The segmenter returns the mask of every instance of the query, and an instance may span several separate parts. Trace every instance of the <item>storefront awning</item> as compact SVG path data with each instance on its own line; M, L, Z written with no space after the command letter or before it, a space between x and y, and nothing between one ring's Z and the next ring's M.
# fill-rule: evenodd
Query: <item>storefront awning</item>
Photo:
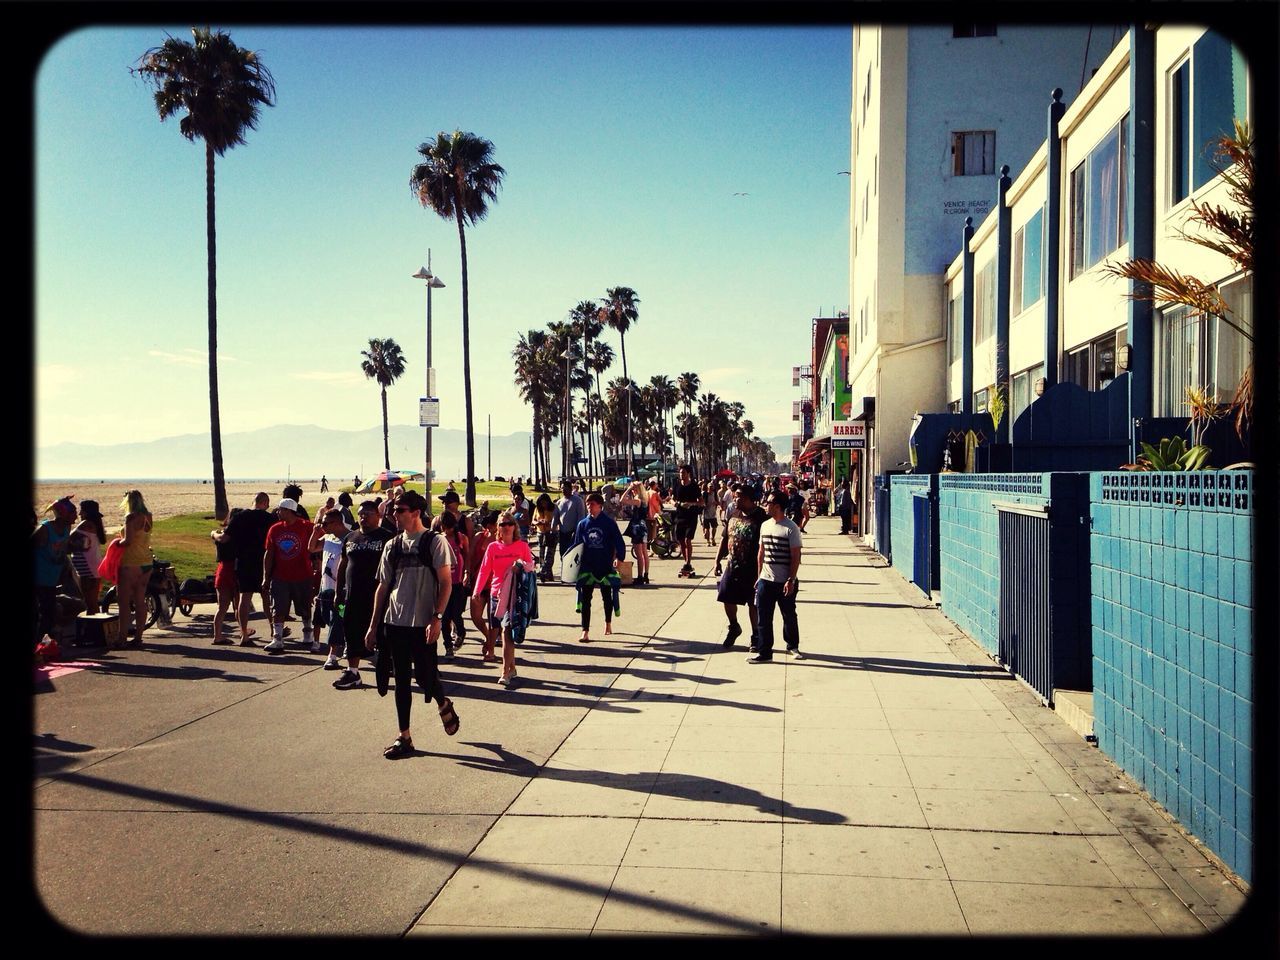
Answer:
M831 437L829 434L823 436L810 439L806 444L800 455L796 460L797 465L807 463L815 459L823 452L829 449Z

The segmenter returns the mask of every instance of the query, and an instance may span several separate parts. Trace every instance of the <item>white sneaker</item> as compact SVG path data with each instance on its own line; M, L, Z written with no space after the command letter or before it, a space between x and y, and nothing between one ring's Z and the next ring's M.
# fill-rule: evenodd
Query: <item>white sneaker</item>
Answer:
M263 647L266 652L274 654L283 652L285 650L285 646L282 640L277 637Z
M323 669L328 670L334 670L341 669L341 662L335 655L330 654L326 660Z
M307 647L307 648L310 653L320 653L324 651L324 646L317 640L312 639ZM305 639L303 643L306 643Z

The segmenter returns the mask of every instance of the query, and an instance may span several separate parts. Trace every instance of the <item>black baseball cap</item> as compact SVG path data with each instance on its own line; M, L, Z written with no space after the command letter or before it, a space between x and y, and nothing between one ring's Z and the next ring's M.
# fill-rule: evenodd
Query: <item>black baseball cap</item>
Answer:
M438 497L439 500L446 505L452 503L460 503L461 501L460 495L456 491L450 490Z

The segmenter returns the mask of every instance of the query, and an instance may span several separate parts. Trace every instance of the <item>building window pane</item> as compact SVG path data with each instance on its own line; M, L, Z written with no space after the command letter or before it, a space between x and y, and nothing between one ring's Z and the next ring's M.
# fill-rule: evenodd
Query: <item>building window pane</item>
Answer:
M994 326L995 294L994 262L989 262L977 273L975 285L974 310L974 344L980 343L992 335Z
M1025 310L1039 300L1043 294L1042 278L1043 272L1042 247L1043 241L1043 207L1027 223L1019 234L1022 241L1021 250L1015 245L1015 261L1018 265L1019 285L1018 292L1013 301L1020 310Z
M997 28L995 24L962 23L953 24L953 38L968 38L997 36Z
M1189 176L1190 117L1190 62L1185 62L1173 73L1170 90L1171 172L1171 204L1177 204L1190 193Z
M973 394L973 408L975 413L982 413L987 412L988 406L988 389L985 388Z
M1243 61L1225 38L1211 31L1204 34L1193 46L1193 92L1194 102L1192 155L1193 189L1201 187L1217 174L1215 163L1216 139L1233 133L1233 118L1245 118L1245 98Z
M1126 241L1127 237L1127 125L1127 115L1093 150L1084 162L1072 171L1071 184L1072 231L1072 276L1096 264Z
M990 175L995 173L995 131L969 131L953 133L951 148L953 160L953 172L954 176Z

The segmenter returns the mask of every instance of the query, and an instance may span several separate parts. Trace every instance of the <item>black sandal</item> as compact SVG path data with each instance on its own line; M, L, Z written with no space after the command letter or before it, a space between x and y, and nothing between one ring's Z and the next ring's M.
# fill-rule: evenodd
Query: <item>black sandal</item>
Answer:
M460 719L455 711L453 703L450 699L446 698L444 704L440 707L439 712L443 725L445 731L448 736L454 736L460 728Z
M399 736L393 743L384 750L384 757L388 759L399 759L410 755L414 752L411 738Z

